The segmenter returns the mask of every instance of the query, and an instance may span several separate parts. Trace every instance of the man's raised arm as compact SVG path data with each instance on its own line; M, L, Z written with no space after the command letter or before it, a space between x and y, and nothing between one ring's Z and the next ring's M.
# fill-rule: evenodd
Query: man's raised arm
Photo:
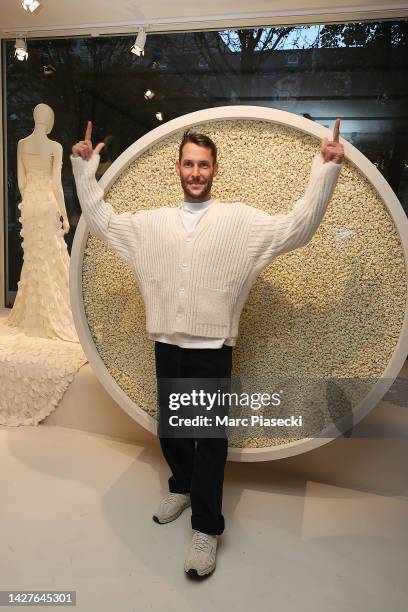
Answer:
M255 217L250 233L248 246L250 255L266 266L277 256L289 251L306 245L314 235L325 213L334 191L342 166L344 155L344 147L339 141L339 131L340 119L337 119L333 130L333 141L323 137L321 145L321 153L316 154L313 160L309 182L304 196L297 201L290 213L270 215L263 211L259 211Z
M137 251L139 243L139 233L140 213L132 213L128 212L120 214L115 213L112 206L104 201L104 192L96 180L95 175L100 159L100 152L105 143L99 143L93 150L92 143L92 124L89 120L85 134L85 139L72 146L71 160L78 197L85 220L92 234L109 245L125 262L131 265Z

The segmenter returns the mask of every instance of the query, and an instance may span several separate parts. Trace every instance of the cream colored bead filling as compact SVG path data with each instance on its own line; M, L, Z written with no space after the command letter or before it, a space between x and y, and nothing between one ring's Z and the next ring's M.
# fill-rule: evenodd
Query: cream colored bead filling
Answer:
M322 410L319 402L302 400L283 384L286 414L302 414L316 432L357 405L374 381L381 377L394 351L402 327L407 291L403 250L396 227L379 194L352 163L345 161L329 208L315 236L308 245L279 257L258 277L241 316L240 335L234 354L234 376L263 380L365 379L356 389L347 386L349 402L340 393L317 392L330 397L330 410ZM199 124L196 128L212 137L218 145L220 172L214 182L213 196L225 202L242 201L271 213L288 212L305 191L314 154L320 150L320 140L291 128L260 120L222 120ZM89 235L83 262L83 295L86 315L94 342L104 364L121 389L144 411L156 418L156 391L153 344L147 337L142 297L131 271L104 243ZM184 197L174 168L183 129L152 147L127 168L104 197L118 213L167 205L178 206ZM229 445L243 448L275 446L308 436L308 430L300 430L294 435L266 437L261 431L255 436L232 434Z

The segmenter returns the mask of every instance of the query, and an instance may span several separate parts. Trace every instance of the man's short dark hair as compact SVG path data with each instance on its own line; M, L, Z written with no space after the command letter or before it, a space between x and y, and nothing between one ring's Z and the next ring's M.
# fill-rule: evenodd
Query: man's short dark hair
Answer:
M212 139L208 136L202 133L198 133L193 131L188 130L184 132L182 140L179 147L179 162L182 158L182 151L185 144L189 143L193 143L197 145L205 148L210 149L212 156L214 165L217 161L217 149L216 145Z

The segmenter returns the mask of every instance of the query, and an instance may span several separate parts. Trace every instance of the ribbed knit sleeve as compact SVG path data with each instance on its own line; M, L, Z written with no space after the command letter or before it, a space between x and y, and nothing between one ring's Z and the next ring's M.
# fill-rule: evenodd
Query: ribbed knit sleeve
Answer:
M304 196L298 200L289 214L276 214L272 215L260 210L255 216L249 236L248 245L249 254L265 266L279 255L305 245L310 241L317 229L325 213L334 191L342 165L334 162L323 163L323 156L319 152L313 159L311 172L308 185Z
M115 213L112 206L104 200L104 192L94 176L99 164L100 154L95 154L88 161L79 157L70 156L78 197L85 220L92 234L109 245L125 262L131 265L139 247L140 227L140 212L134 213L127 212L120 214Z

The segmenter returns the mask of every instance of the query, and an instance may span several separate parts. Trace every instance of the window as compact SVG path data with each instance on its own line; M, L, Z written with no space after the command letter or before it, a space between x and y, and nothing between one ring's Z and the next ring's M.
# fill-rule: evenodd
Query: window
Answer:
M133 142L159 124L156 113L162 113L164 121L204 108L223 105L248 104L274 107L302 115L327 126L332 126L337 115L342 118L342 135L370 159L383 174L408 212L408 90L407 65L408 20L377 22L248 29L152 35L148 36L144 56L139 58L129 52L135 38L126 36L87 38L28 39L28 62L14 60L14 40L3 41L4 75L6 210L6 305L11 306L15 297L22 261L18 203L22 200L17 183L17 142L33 131L33 109L40 101L50 105L56 114L54 128L49 137L61 143L64 149L62 180L71 231L66 237L70 249L81 210L76 199L69 157L72 144L82 138L87 120L92 119L94 126L94 144L103 139L105 143L101 158L101 173ZM146 100L143 95L148 87L156 93L152 99Z

